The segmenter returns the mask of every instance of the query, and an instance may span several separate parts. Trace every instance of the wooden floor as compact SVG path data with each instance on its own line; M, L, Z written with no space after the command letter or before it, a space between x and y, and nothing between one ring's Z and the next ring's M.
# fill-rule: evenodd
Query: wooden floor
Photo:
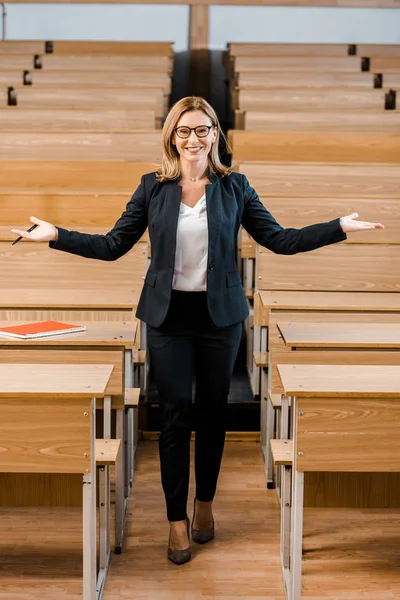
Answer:
M193 560L188 564L178 567L166 560L168 529L160 483L157 442L140 442L137 458L137 468L129 512L127 541L124 555L113 555L103 600L284 600L279 555L279 515L275 492L266 490L259 444L248 442L227 442L215 506L216 540L204 546L193 545ZM400 598L400 510L305 509L303 600L394 600ZM81 512L76 509L12 509L0 509L0 600L81 600L81 543L79 535ZM192 512L193 487L189 501L189 517Z

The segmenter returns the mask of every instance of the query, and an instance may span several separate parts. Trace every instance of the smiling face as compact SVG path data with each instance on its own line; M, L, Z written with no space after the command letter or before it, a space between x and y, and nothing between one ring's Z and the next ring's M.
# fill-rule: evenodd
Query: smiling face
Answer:
M206 126L211 127L205 137L200 137L192 130L188 138L180 138L175 130L172 140L180 156L181 160L198 163L202 162L206 163L208 155L217 136L217 130L213 125L211 119L201 110L194 111L188 111L183 114L179 120L176 127L198 128L200 126ZM197 133L202 133L199 129Z

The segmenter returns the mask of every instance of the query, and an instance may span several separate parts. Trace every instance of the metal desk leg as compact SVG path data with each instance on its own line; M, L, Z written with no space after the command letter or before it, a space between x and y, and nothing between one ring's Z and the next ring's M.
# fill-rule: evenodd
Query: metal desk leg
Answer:
M99 477L99 572L97 578L97 596L98 600L102 596L110 559L110 470L109 466L101 466L98 473Z
M123 541L125 520L125 489L124 452L122 452L116 464L115 469L116 482L115 501L115 554L121 554ZM124 409L116 410L116 438L123 440L124 438Z
M296 451L295 428L293 425L293 445L294 449L292 481L292 500L291 523L291 537L290 560L291 581L290 592L288 600L301 600L302 551L303 525L304 493L304 473L296 470ZM296 415L296 399L292 397L292 415ZM291 421L296 422L295 417Z
M96 466L95 433L95 421L96 399L92 397L91 404L91 422L92 433L90 463L89 473L83 475L83 573L83 600L96 600L96 501Z
M134 464L134 458L135 442L134 435L135 423L134 425L135 416L133 408L129 408L126 412L125 435L124 445L125 453L125 468L126 472L125 481L125 498L128 498L130 493L130 488L132 487ZM125 352L125 387L130 388L134 387L134 375L133 354L132 350L127 349Z

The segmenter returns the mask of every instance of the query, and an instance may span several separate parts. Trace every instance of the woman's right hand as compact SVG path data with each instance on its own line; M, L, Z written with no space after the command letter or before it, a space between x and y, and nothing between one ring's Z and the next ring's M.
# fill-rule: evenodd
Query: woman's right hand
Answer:
M50 223L36 218L32 216L30 219L31 222L37 226L32 232L24 231L25 230L12 229L11 231L21 237L30 241L38 242L42 242L57 241L58 237L58 231L56 227Z

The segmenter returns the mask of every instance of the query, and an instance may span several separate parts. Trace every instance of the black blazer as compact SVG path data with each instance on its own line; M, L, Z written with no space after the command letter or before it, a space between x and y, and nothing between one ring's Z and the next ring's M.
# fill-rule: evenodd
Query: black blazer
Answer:
M300 229L283 229L266 209L244 175L235 173L220 179L209 173L211 183L206 185L206 197L209 243L208 252L207 297L210 316L215 325L222 327L240 322L248 316L248 308L236 263L236 243L240 224L244 227L257 243L278 254L292 254L308 251L346 239L338 219L325 223L308 226ZM91 235L58 228L58 241L49 243L51 247L85 257L111 261L120 258L140 239L148 226L151 245L151 261L137 309L137 317L154 327L160 326L166 317L170 301L174 269L177 227L182 191L177 181L159 183L154 172L143 176L140 184L113 229L105 235Z

